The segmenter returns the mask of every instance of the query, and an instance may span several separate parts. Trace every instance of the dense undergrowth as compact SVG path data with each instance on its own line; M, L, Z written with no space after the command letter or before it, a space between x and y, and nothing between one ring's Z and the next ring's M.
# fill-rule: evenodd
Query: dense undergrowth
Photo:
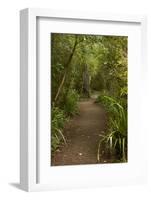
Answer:
M51 134L52 132L51 139L51 148L53 153L57 148L59 148L60 144L63 143L64 143L66 146L67 142L65 138L63 133L63 129L65 124L69 119L69 118L78 113L78 102L79 96L75 90L69 90L67 96L66 95L66 100L64 105L62 105L62 108L57 107L59 106L52 105L51 114Z
M126 93L121 93L121 96L117 98L107 95L99 95L97 99L97 102L101 103L102 106L103 104L108 114L108 117L107 130L104 136L103 134L99 142L98 149L97 160L100 161L101 154L100 151L101 145L104 144L107 149L109 149L111 156L113 155L111 154L116 154L117 160L121 161L122 162L126 162L127 160L127 98L125 97ZM123 97L124 95L124 99Z

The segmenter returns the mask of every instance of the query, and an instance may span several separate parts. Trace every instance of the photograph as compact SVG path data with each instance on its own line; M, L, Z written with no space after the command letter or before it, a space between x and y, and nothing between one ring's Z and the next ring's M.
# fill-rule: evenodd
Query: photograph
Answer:
M98 35L66 33L50 33L50 69L51 73L50 80L51 95L50 106L50 112L51 116L50 123L51 128L50 133L50 150L51 154L50 159L50 166L80 165L89 164L100 164L123 163L128 163L128 75L128 36L116 35Z

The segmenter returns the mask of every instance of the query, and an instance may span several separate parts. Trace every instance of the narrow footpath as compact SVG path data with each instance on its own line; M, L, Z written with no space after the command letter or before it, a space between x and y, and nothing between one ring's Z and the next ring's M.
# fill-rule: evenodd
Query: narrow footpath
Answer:
M98 144L100 137L101 133L102 134L106 127L106 114L104 108L94 102L94 99L87 99L89 100L84 100L79 102L79 115L74 116L70 121L66 123L63 133L67 141L67 145L62 146L58 151L56 151L52 159L52 166L63 165L89 164L96 164L97 162L97 154Z

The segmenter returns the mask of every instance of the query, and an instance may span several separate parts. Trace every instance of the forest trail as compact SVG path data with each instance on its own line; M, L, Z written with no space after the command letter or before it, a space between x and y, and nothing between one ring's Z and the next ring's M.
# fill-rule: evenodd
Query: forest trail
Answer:
M74 116L70 121L66 123L64 130L64 135L67 141L67 146L63 145L58 151L56 151L52 159L52 166L63 165L89 164L96 164L97 162L97 154L98 144L100 137L101 133L102 134L106 127L106 120L107 122L105 110L100 105L96 104L94 99L89 99L87 100L83 100L79 102L79 115Z

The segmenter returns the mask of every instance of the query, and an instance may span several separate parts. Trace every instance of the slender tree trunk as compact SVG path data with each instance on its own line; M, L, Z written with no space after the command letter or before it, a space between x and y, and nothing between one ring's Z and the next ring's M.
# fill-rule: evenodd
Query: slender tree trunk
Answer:
M88 67L85 63L83 74L83 93L88 97L90 97L90 78L88 70Z
M69 67L73 56L77 45L78 44L77 41L77 34L75 37L75 41L74 46L72 50L72 52L69 57L69 58L65 66L65 69L64 74L61 81L56 94L55 99L54 97L54 102L56 102L57 101L61 91L65 82L66 77L67 75L68 69Z
M64 74L58 89L55 97L54 102L56 102L58 98L62 88L65 81L67 72L67 67L64 72Z

